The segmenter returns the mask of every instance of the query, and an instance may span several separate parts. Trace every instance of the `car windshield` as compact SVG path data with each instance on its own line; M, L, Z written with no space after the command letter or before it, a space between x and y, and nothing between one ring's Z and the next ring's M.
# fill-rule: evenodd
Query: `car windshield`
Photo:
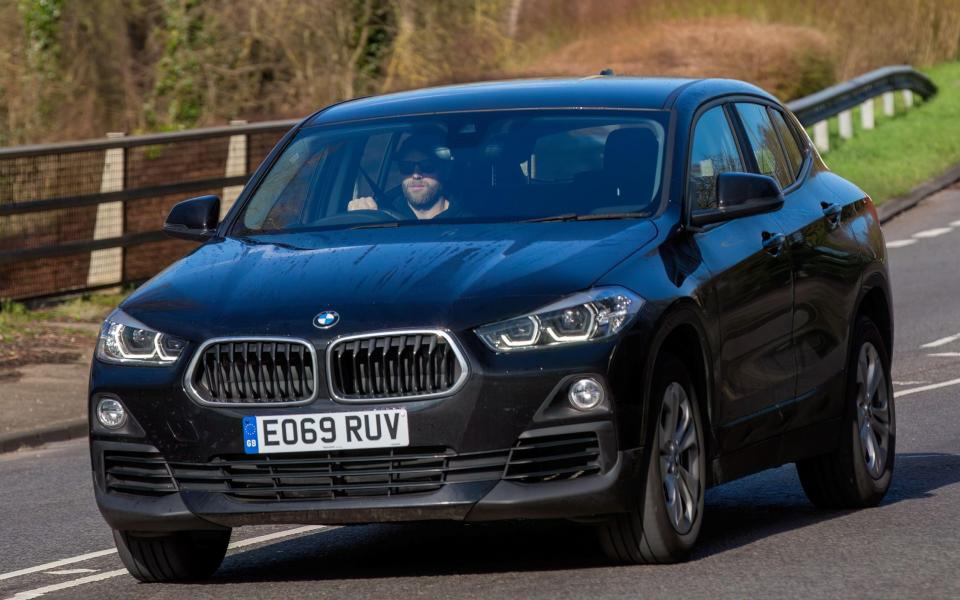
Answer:
M418 223L510 221L593 218L626 218L651 214L659 205L667 116L663 111L506 112L502 111L395 118L332 126L305 127L291 140L242 211L233 232L239 235L328 228L397 226Z

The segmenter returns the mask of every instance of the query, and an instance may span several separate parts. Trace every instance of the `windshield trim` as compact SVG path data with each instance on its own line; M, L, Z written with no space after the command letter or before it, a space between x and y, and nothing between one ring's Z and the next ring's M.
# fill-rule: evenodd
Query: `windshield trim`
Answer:
M592 112L657 113L667 115L673 112L671 109L655 108L592 106L583 106L572 105L568 106L526 107L504 108L485 108L466 110L433 111L423 112L401 113L372 117L349 119L343 119L310 123L304 123L300 130L311 130L319 128L332 128L344 125L363 124L379 121L388 121L397 119L416 118L434 116L468 115L475 114L502 113L521 113L526 112L538 114L545 112L567 112L572 115L587 114Z
M469 217L447 218L438 217L431 219L395 221L385 221L365 223L326 225L318 225L299 228L278 229L251 231L227 235L232 239L242 239L261 236L290 235L333 231L375 229L388 229L440 225L521 224L530 224L560 222L579 222L613 220L652 219L655 213L639 211L626 213L568 214L527 219L518 217L488 218Z
M637 116L641 113L654 113L665 117L664 132L664 142L659 189L660 201L656 210L642 213L645 218L655 219L664 213L669 203L669 195L673 174L673 154L675 143L676 109L669 108L595 106L571 106L493 108L403 113L355 119L346 119L323 122L311 122L326 110L318 111L290 130L268 154L264 161L248 182L254 185L243 190L220 225L223 237L242 238L251 235L271 235L279 233L302 232L308 228L298 229L264 230L253 233L245 229L239 220L279 159L287 149L303 132L327 129L335 129L345 125L364 124L408 118L499 113L509 114L524 113L540 114L544 112L567 113L573 116L589 116L593 114L620 113ZM432 219L433 224L518 222L525 220L511 217L502 219ZM328 231L349 228L343 226L309 228Z

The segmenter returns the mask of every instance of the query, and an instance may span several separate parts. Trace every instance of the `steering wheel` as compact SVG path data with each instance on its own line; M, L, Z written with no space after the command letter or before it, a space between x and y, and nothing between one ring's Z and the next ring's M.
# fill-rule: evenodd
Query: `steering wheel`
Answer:
M369 220L374 221L382 220L382 216L386 215L397 221L406 220L407 217L392 209L380 208L376 209L362 209L349 211L344 215L362 217Z

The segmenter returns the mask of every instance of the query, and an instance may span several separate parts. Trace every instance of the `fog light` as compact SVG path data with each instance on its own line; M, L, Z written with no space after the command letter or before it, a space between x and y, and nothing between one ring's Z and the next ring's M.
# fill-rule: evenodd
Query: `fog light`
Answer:
M590 378L584 378L577 381L570 386L568 393L568 398L572 406L577 409L583 411L587 411L595 408L601 404L604 398L604 391L602 385L594 379Z
M111 429L117 429L121 427L125 424L127 418L125 410L121 403L117 399L105 398L99 401L96 412L99 422L104 426Z

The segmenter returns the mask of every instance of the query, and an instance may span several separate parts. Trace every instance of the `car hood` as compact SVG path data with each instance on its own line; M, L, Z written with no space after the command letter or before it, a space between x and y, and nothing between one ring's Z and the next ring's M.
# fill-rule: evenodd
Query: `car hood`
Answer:
M446 225L414 225L386 228L264 235L239 239L229 238L205 244L137 290L121 306L128 314L159 330L191 340L227 335L312 335L321 333L311 326L313 317L323 310L336 310L342 319L329 336L391 328L437 326L455 330L521 314L573 292L587 288L613 266L654 238L657 229L650 220Z

